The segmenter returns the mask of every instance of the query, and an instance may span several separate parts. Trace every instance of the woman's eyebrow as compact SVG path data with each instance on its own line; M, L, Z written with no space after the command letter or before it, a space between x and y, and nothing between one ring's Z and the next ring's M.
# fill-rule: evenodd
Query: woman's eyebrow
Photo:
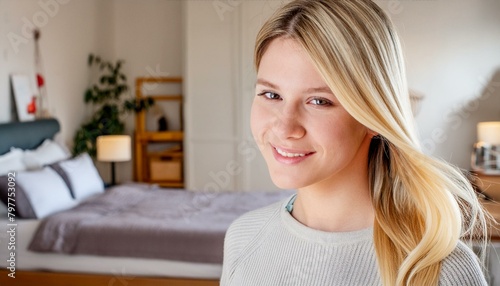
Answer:
M304 93L308 94L315 93L325 93L334 94L328 86L321 86L323 87L318 87L308 88L304 90ZM279 87L277 85L270 82L264 79L260 78L259 77L256 81L256 85L258 85L258 84L266 86L276 90L279 90Z
M258 84L267 86L273 89L279 89L278 86L268 81L261 78L258 78L256 82L256 86Z
M305 90L305 93L326 93L333 94L333 93L329 87L325 86L321 87L309 88Z

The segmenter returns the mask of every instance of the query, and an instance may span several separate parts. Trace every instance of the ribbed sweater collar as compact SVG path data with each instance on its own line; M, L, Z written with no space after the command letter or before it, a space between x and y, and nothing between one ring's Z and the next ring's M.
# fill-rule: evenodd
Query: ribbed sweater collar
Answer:
M284 200L280 208L280 216L283 223L287 230L293 235L305 240L307 240L318 243L329 244L349 244L358 243L364 241L369 241L373 239L373 227L371 227L355 231L345 232L329 232L317 230L304 225L298 221L287 211L286 207L288 203L294 196L292 196L285 200Z

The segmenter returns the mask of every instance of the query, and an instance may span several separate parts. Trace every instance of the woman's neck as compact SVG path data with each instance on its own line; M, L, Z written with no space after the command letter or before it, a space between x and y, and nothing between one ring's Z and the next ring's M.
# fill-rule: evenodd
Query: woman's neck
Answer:
M368 179L360 178L357 180L353 179L348 180L344 180L344 184L340 183L333 184L326 182L322 184L299 189L293 208L292 216L301 223L311 228L323 231L334 232L343 232L359 230L373 226L374 218L374 211L369 191L368 183Z

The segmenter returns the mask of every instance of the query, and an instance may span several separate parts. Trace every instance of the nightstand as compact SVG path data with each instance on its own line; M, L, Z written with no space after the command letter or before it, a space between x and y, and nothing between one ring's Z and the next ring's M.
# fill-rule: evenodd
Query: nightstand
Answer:
M500 222L500 176L490 175L486 175L478 173L473 173L476 177L473 183L479 187L481 192L487 196L491 200L487 200L481 199L481 202L487 212L498 222ZM500 228L493 226L491 230L491 235L492 241L500 241Z
M483 201L482 204L486 211L498 222L500 222L500 203L498 202ZM491 236L491 240L494 241L500 241L500 230L498 227L494 226L490 229Z
M477 177L477 179L476 183L487 196L495 201L500 202L500 175L494 176L496 175L484 175L479 173L475 173Z

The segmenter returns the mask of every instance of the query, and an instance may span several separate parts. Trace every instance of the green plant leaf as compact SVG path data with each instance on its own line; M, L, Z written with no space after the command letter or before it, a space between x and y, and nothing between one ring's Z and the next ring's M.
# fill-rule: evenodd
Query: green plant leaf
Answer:
M88 59L88 65L91 66L94 60L94 56L91 52L91 54L89 54Z
M84 102L87 103L91 102L93 99L93 94L92 89L88 88L90 89L87 89L84 95Z
M96 140L99 135L123 134L125 127L122 116L127 113L132 112L137 112L150 106L149 100L142 103L134 98L127 98L120 102L120 97L128 91L127 78L121 71L123 67L124 61L120 60L114 62L106 61L99 56L93 54L89 54L88 61L89 66L99 68L99 76L96 82L91 83L90 87L84 92L84 99L85 103L94 103L97 109L89 120L83 123L76 132L73 139L74 143L72 152L75 155L85 152L92 156L96 156Z

